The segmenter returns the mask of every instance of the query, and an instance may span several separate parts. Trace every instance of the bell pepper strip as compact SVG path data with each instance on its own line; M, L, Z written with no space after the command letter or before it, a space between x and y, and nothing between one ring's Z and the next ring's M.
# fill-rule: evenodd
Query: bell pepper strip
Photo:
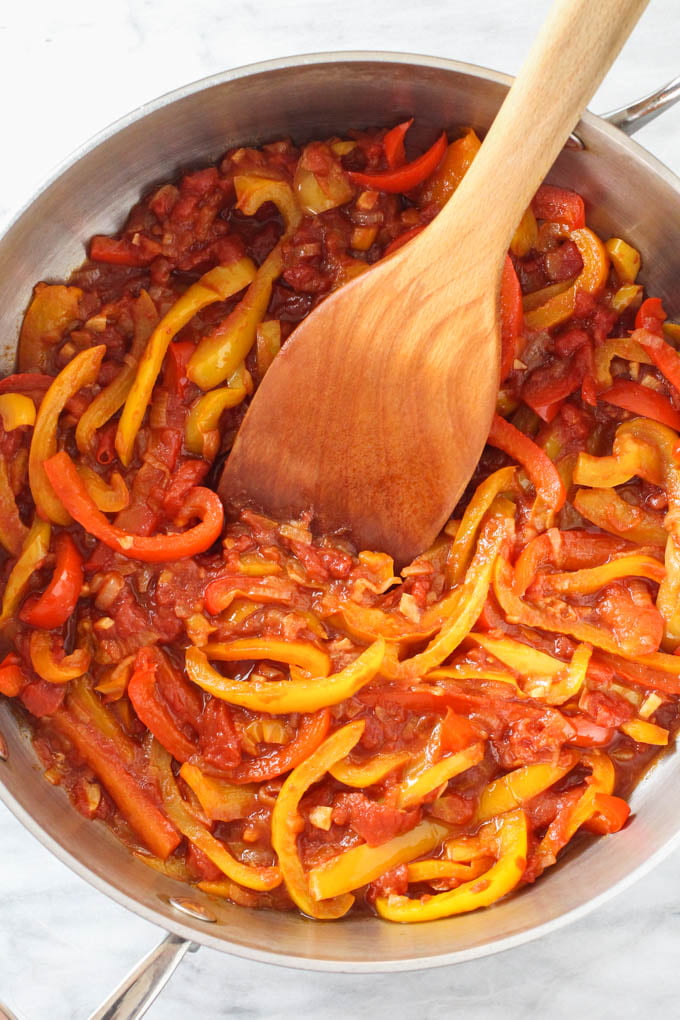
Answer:
M131 347L117 376L95 396L78 420L75 434L76 444L81 454L93 454L96 448L96 434L123 406L130 392L137 373L137 366L151 336L158 323L159 316L154 303L146 290L142 290L134 303L132 310L134 333Z
M272 890L282 883L281 871L276 866L251 866L236 859L222 842L212 835L209 829L190 809L182 798L171 768L171 755L155 739L152 744L150 762L159 785L164 807L169 819L181 834L208 857L229 879L249 889L260 891Z
M287 890L291 898L304 914L321 919L333 919L345 915L355 901L351 894L344 894L317 902L313 896L297 848L297 837L303 826L303 821L299 811L300 801L309 788L324 777L330 768L348 755L360 740L365 726L364 720L356 720L335 731L304 761L299 764L284 781L273 809L271 823L271 838Z
M549 529L528 542L517 559L514 570L515 591L521 598L543 568L548 564L560 570L576 570L601 564L627 550L626 543L608 535L594 533L578 529L563 531L556 529Z
M542 763L520 767L490 782L481 792L475 818L479 821L484 821L522 806L529 800L548 789L572 770L579 761L579 754L573 751L564 753L557 764Z
M380 753L361 762L357 762L348 757L338 762L329 769L330 774L337 780L347 786L362 789L381 783L386 777L409 761L411 755L407 752L396 752L392 753Z
M481 857L467 864L437 858L411 862L407 866L408 883L435 882L454 879L458 883L466 882L482 876L493 864L495 860L491 857Z
M649 418L668 426L676 431L680 431L680 412L673 406L668 398L647 386L626 379L617 379L609 389L599 395L599 399L629 411L637 415Z
M315 215L344 205L352 199L355 191L338 157L344 154L336 150L335 146L313 141L305 147L295 169L293 184L296 198L300 208L305 212Z
M370 883L389 870L412 861L433 851L450 833L449 827L432 819L426 819L409 832L403 833L378 846L361 845L351 848L313 868L307 874L309 889L315 900L320 901L344 895Z
M199 648L191 647L186 650L186 670L190 679L209 694L236 705L253 710L277 714L285 714L293 712L312 712L338 704L372 682L382 665L385 654L385 639L379 638L348 666L340 672L326 676L294 680L272 681L253 675L249 680L240 680L224 676L211 667L206 653Z
M185 426L185 447L191 453L213 459L219 448L219 436L218 427L221 416L226 409L235 407L246 398L246 386L226 386L211 391L198 398L191 408Z
M158 694L156 678L158 666L157 657L159 653L154 648L143 648L138 652L128 685L127 694L138 718L160 743L177 761L184 762L197 752L197 747L178 726L168 709Z
M11 484L6 457L0 452L0 543L11 556L18 557L29 530L21 520L14 492Z
M662 516L646 509L626 502L613 488L579 489L572 501L574 507L582 517L611 534L643 546L654 546L663 548L666 544L668 535L663 526Z
M256 331L256 349L257 371L258 376L261 381L281 348L282 341L281 336L281 325L279 320L271 319L258 324Z
M79 306L84 291L77 287L39 284L23 321L18 344L18 364L19 372L23 373L48 371L50 354L53 348L61 342L67 332L76 325L80 317Z
M537 498L548 510L557 513L564 504L566 497L564 486L555 466L545 452L524 433L498 415L494 416L487 443L501 450L514 459L522 466L536 490Z
M302 715L297 735L287 744L249 761L243 761L229 772L230 781L236 783L265 782L278 777L296 767L314 753L326 738L330 724L330 709L322 709L318 713Z
M519 353L519 346L523 328L523 312L521 287L511 259L506 254L501 279L500 314L501 344L501 381L505 380L512 370L515 359Z
M532 210L536 218L565 224L572 231L585 227L585 209L582 197L577 192L547 184L543 184L539 188L531 203Z
M582 827L588 831L600 835L612 834L621 830L625 824L630 814L630 805L622 798L608 794L597 793L594 800L594 813Z
M497 820L499 855L495 864L481 876L462 884L453 890L417 899L396 895L378 897L375 904L379 917L402 923L422 922L472 911L491 904L507 894L518 885L525 871L528 845L528 829L526 816L521 808L507 813Z
M328 677L331 667L331 659L325 651L309 641L297 640L290 641L272 637L245 637L219 643L208 643L202 650L207 657L218 661L269 660L298 666L313 677L323 678Z
M91 661L91 654L86 648L78 648L70 654L64 656L59 659L55 654L53 646L53 636L43 630L36 630L31 633L29 646L32 666L36 674L48 683L63 684L82 676L87 672Z
M639 743L660 746L667 746L669 742L669 731L665 728L641 719L633 719L623 722L619 727L620 730L632 739Z
M613 267L621 284L634 284L642 263L639 251L620 238L613 237L605 242L605 247L608 253Z
M576 697L585 685L588 669L593 652L592 648L585 644L579 644L575 650L570 661L559 675L554 677L534 677L524 687L526 694L549 705L562 705Z
M664 377L674 388L676 392L680 392L680 355L676 349L664 339L662 334L650 330L646 328L637 328L632 334L633 341L640 344Z
M590 294L596 294L605 286L609 267L609 256L604 246L595 233L587 227L571 230L570 238L578 248L583 260L583 269L568 289L552 297L539 307L529 311L525 310L525 323L530 330L545 330L550 329L566 321L573 315L577 294L580 290Z
M467 637L483 648L493 656L518 674L525 676L534 674L553 677L557 676L564 670L566 663L531 646L507 637L501 638L475 632L471 632Z
M433 202L441 208L451 196L462 180L481 146L481 142L472 128L468 128L463 136L449 144L439 166L428 176L423 185L418 196L418 204L422 208Z
M414 122L414 117L411 118L397 125L388 131L383 138L383 149L388 168L395 169L401 166L405 163L405 154L404 139L407 132Z
M2 598L2 607L0 613L0 627L5 626L9 620L14 617L25 594L34 573L43 563L48 554L50 541L51 529L50 523L36 518L25 538L20 554L7 579Z
M161 244L143 235L143 244L136 244L131 237L127 236L118 239L102 235L93 236L90 246L90 256L92 260L110 264L140 268L148 266L163 250Z
M138 779L128 771L112 740L97 728L94 722L77 719L71 711L61 708L50 719L55 728L68 739L81 758L88 764L116 804L122 814L152 853L165 860L179 845L181 838L174 826L140 785Z
M545 305L554 298L564 294L572 288L575 277L573 279L561 281L548 285L536 291L529 292L523 296L522 302L525 315L538 309Z
M635 320L635 330L646 330L660 337L663 337L663 327L668 316L663 306L661 299L657 297L652 297L646 299L639 308Z
M525 211L519 224L514 233L510 246L510 251L516 256L520 258L527 256L534 246L537 240L538 230L536 218L530 205Z
M52 488L46 473L45 462L57 452L57 429L59 417L67 401L84 387L92 385L96 380L106 349L104 344L82 351L71 360L53 381L43 399L35 423L29 455L29 481L34 502L39 515L57 524L68 526L71 522L71 518Z
M118 513L127 507L130 502L129 490L122 476L116 471L112 472L109 483L100 475L85 464L80 463L77 467L78 473L84 484L97 509L104 513Z
M36 409L34 401L28 395L16 393L6 393L0 395L0 414L3 429L8 432L20 427L31 427L35 424L36 414Z
M50 630L63 626L72 615L79 599L84 579L83 558L69 533L61 532L55 539L56 562L52 576L44 592L34 600L27 600L19 614L20 619L31 626Z
M464 582L458 590L459 598L449 617L443 624L439 632L422 652L400 662L386 659L382 666L382 673L391 679L406 681L420 677L440 665L459 645L479 617L487 597L495 562L508 533L508 526L504 518L491 517L482 530L474 557L466 574Z
M18 656L13 653L9 653L0 664L0 693L9 698L18 696L27 683L28 679L20 665Z
M246 599L256 603L282 605L289 606L297 593L297 587L286 578L273 577L259 578L250 578L237 573L226 576L218 577L207 585L204 595L204 604L208 613L215 616L227 609L237 599Z
M412 643L425 639L437 630L441 622L434 619L434 611L427 626L421 622L419 623L395 612L387 612L375 607L360 605L352 601L342 602L338 609L338 616L342 621L343 628L358 641L369 642L379 635L391 643ZM447 605L443 606L444 599L440 600L439 609L442 613L442 620L450 607L457 605L456 596L446 596Z
M247 216L254 216L265 202L271 202L276 205L284 221L284 236L288 237L297 229L302 219L302 211L289 184L283 180L256 175L244 175L235 175L234 184L237 200L237 208Z
M654 445L638 439L635 435L624 433L619 430L615 436L612 455L597 457L584 452L580 452L573 474L574 484L598 487L614 487L624 484L637 475L660 487L664 481L664 464L658 449Z
M633 284L623 284L610 298L611 307L620 315L630 308L638 307L643 298L644 289L641 285Z
M615 776L613 765L608 757L601 751L582 752L582 762L592 768L592 774L586 781L584 791L577 801L566 809L566 816L561 812L548 828L536 851L536 857L543 869L555 863L558 853L571 839L575 832L595 814L597 798L600 794L611 795L614 786Z
M74 463L65 451L61 451L45 462L45 470L54 491L72 517L87 532L121 555L146 562L163 562L191 557L210 548L220 535L224 516L221 501L215 493L203 487L193 487L187 494L181 513L175 523L181 527L193 517L199 517L200 523L184 532L143 536L131 534L110 523L103 513L98 510L79 475Z
M403 193L411 191L427 180L440 164L447 150L447 142L446 133L442 132L440 136L426 152L415 160L403 166L376 173L349 172L348 176L351 182L356 185L378 191L390 193Z
M228 822L248 817L258 806L258 788L255 784L239 785L205 774L195 765L185 762L180 769L179 774L196 796L203 810L210 820Z
M484 759L485 747L483 743L477 742L457 752L444 757L435 764L411 774L401 781L397 788L397 806L402 810L418 804L434 791L445 785L452 779L478 764Z
M203 308L213 303L225 300L240 291L252 281L256 273L255 267L250 259L244 257L227 266L218 266L208 271L181 296L164 316L153 331L137 366L132 384L127 396L116 434L115 447L121 462L127 467L133 458L135 440L150 402L154 386L170 343L180 330Z
M614 580L632 576L643 577L658 583L662 581L666 574L664 566L656 559L650 556L638 553L620 556L603 565L578 571L541 575L542 588L568 594L587 594L595 592Z

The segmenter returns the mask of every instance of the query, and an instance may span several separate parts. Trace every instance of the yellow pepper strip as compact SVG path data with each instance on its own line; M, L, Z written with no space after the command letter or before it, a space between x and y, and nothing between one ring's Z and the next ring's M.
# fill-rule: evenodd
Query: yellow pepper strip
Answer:
M444 859L436 858L408 863L407 871L409 883L429 882L450 879L454 879L460 882L466 882L479 877L493 865L493 857L481 857L467 864L463 864Z
M673 535L669 535L666 543L664 576L661 581L656 600L656 606L664 619L664 630L663 649L672 653L680 644L680 613L678 609L678 602L680 598L680 546Z
M578 457L573 476L574 484L598 487L613 487L624 484L634 476L639 475L656 485L661 486L664 480L663 463L658 451L650 445L638 442L633 436L619 435L618 433L614 441L612 455L599 457L581 452Z
M248 354L255 343L258 326L265 316L274 282L282 272L283 266L282 246L284 241L292 234L301 220L302 214L289 185L284 181L252 176L237 176L234 180L238 201L237 207L248 215L254 215L264 202L271 201L277 205L283 217L285 225L284 234L259 268L244 297L226 319L201 339L187 366L188 377L203 390L213 389L229 377Z
M106 482L98 473L84 464L77 464L77 470L90 496L99 510L105 513L116 513L129 506L129 493L127 485L119 472L114 471L111 476L110 483Z
M444 851L448 861L469 863L488 856L488 850L483 844L481 836L485 827L483 825L482 828L475 836L463 835L446 841L444 845Z
M442 207L459 185L481 146L481 142L472 128L467 128L463 136L450 143L442 160L437 169L425 180L419 195L418 202L421 207L433 202Z
M128 764L132 764L138 756L139 750L138 746L127 734L122 728L114 714L106 708L104 704L90 686L84 675L70 684L67 700L68 709L78 718L89 723L113 742L122 759Z
M570 663L566 665L562 674L549 680L547 684L540 678L525 685L526 693L551 705L562 705L578 694L585 683L589 663L592 656L592 648L586 644L579 644L574 652Z
M609 339L596 347L593 356L594 376L599 388L608 390L613 384L613 378L610 367L613 358L618 357L631 362L641 364L653 364L653 360L641 345L631 337Z
M263 378L281 347L281 325L279 320L273 319L258 324L256 331L256 349L257 369L260 380Z
M524 676L534 674L553 677L561 673L564 669L566 664L550 655L523 643L509 638L494 638L489 635L473 632L468 635L469 639L475 642L500 661L516 672Z
M619 729L638 743L660 746L666 746L669 741L669 731L666 729L657 725L641 719L633 719L620 724Z
M237 406L246 398L246 388L242 386L226 386L210 391L199 398L192 406L186 422L184 442L188 451L199 456L203 456L208 452L211 459L217 454L217 445L210 443L211 436L217 433L220 417L225 410Z
M455 663L448 666L432 670L427 673L427 680L465 680L469 679L482 680L510 684L520 697L524 693L519 686L516 678L510 673L491 668L481 667L477 665L471 666L465 663Z
M288 641L271 637L254 638L246 637L220 643L211 643L205 646L204 651L207 657L220 661L238 661L252 659L257 660L264 659L298 666L314 677L327 677L331 667L331 661L326 651L307 641Z
M571 289L574 280L566 280L551 284L537 291L530 292L522 297L523 310L525 314L540 308L556 297L563 294Z
M568 290L549 299L546 303L531 311L525 313L525 322L531 330L542 330L551 328L564 322L572 316L578 291L596 294L606 283L609 266L609 256L605 247L595 233L585 226L570 232L570 238L578 248L583 260L583 269Z
M158 781L165 811L168 817L177 830L208 857L229 879L247 888L262 891L270 890L281 884L282 878L279 868L271 866L252 866L241 863L233 856L222 842L215 838L206 826L191 812L181 796L171 769L172 757L155 739L152 744L150 763Z
M475 743L460 751L442 758L439 762L413 774L408 776L400 783L397 789L397 804L399 808L405 809L419 803L433 791L446 784L450 780L478 764L484 758L484 743Z
M452 653L468 633L480 614L486 600L496 559L507 534L507 520L501 517L491 517L484 527L480 536L475 554L464 581L458 590L460 598L450 616L443 625L439 633L423 652L401 662L386 661L383 671L390 679L411 680L420 677L437 667Z
M639 251L620 238L614 237L605 242L605 246L620 282L624 284L634 284L641 265L641 259Z
M258 804L257 792L259 787L255 784L247 784L239 785L204 774L198 767L184 762L178 773L195 794L203 810L210 820L227 822L248 817Z
M485 787L480 796L476 817L477 821L485 821L493 817L522 806L527 801L541 793L553 785L575 767L579 760L578 754L574 752L564 755L559 765L543 763L520 767L492 781Z
M536 218L530 206L525 211L510 244L510 249L512 253L518 257L523 257L529 254L536 242L538 234L538 228Z
M349 600L338 606L338 614L342 621L343 627L351 636L360 641L369 642L379 635L391 643L408 642L421 642L437 630L440 624L434 623L427 629L399 613L387 612L376 607L363 606ZM457 597L452 598L450 594L447 598L450 606L457 604Z
M80 288L60 285L41 285L36 288L34 296L24 318L19 339L18 352L18 369L20 373L33 372L44 372L48 369L49 353L54 346L59 343L69 328L74 326L79 318L79 303L83 293Z
M449 833L449 827L428 818L410 831L399 835L385 843L374 847L363 844L346 851L314 868L307 875L310 891L315 900L322 900L347 893L373 881L386 871L433 851Z
M385 644L383 638L379 638L344 670L326 677L315 677L297 680L271 681L256 677L245 680L238 680L223 676L210 666L207 655L198 647L189 647L186 652L186 667L189 678L201 688L214 696L243 707L274 714L284 714L292 712L310 712L342 702L372 681L380 669L385 655Z
M667 533L663 527L660 516L643 508L629 504L613 489L606 488L578 489L573 500L573 506L584 518L605 531L640 545L664 547L667 541Z
M9 554L16 557L20 554L23 544L28 533L28 529L21 520L10 478L6 459L4 455L0 454L0 543Z
M13 393L0 394L0 416L4 430L8 432L20 427L26 426L31 427L35 424L36 414L35 404L31 398L23 394Z
M482 521L497 496L501 493L511 490L517 470L511 466L496 471L478 486L463 516L454 541L450 547L446 566L448 583L452 586L461 583L472 558L474 547Z
M277 576L283 574L283 568L277 563L259 554L251 554L247 553L239 557L238 572L248 577Z
M59 661L55 658L52 645L52 637L49 632L41 630L33 630L30 637L30 653L33 670L45 681L54 684L63 684L82 676L87 672L91 659L90 652L84 648L79 648Z
M141 357L119 423L115 440L116 451L122 463L127 467L132 459L135 440L151 398L154 386L170 343L176 334L203 308L210 304L224 300L246 287L255 277L256 269L251 260L245 257L228 266L217 266L206 273L177 300L155 328Z
M67 401L82 388L93 384L96 380L102 360L106 352L105 344L81 351L69 362L54 380L43 398L36 420L29 455L29 478L32 495L39 515L65 527L71 523L71 518L54 492L42 464L57 452L57 427L59 417Z
M614 580L631 576L642 577L658 582L664 579L666 572L663 565L656 559L647 555L635 553L628 555L623 555L597 567L568 572L542 575L543 584L554 591L572 594L584 594L596 592L605 585Z
M667 320L663 325L663 331L665 336L676 345L680 343L680 323L671 322Z
M338 781L350 787L363 789L382 782L389 774L406 763L410 758L410 754L406 752L396 753L381 753L360 763L355 762L348 758L343 759L329 769L330 774Z
M132 387L137 371L137 366L149 339L158 323L159 316L154 303L146 290L142 290L133 305L132 312L134 324L134 333L131 348L116 378L96 395L78 421L75 437L78 450L83 454L92 453L95 445L95 437L97 430L107 423L124 404Z
M14 617L21 601L27 589L33 573L42 565L48 553L51 533L51 526L49 522L36 518L24 541L22 550L8 577L2 597L2 608L0 614L0 627L5 625L7 621Z
M523 811L518 809L503 816L498 821L499 858L493 866L481 876L465 883L452 890L419 899L411 899L406 896L392 895L377 898L375 906L379 915L385 919L403 923L422 922L472 911L495 902L516 887L525 871L528 840L527 820Z
M356 720L331 734L308 758L293 769L283 783L272 813L271 828L271 841L279 860L279 864L287 890L291 898L304 914L321 919L335 919L347 913L354 901L354 897L346 894L327 899L318 904L313 896L297 850L297 838L304 825L298 809L300 801L309 788L317 782L339 761L345 758L361 739L365 725L364 720Z
M624 284L611 296L611 306L619 315L632 306L638 306L642 299L644 289L641 285L633 284Z

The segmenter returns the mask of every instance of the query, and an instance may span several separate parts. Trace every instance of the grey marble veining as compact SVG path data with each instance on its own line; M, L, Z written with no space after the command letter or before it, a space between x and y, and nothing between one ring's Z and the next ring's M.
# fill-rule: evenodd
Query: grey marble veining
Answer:
M0 230L56 165L96 131L136 106L186 82L236 65L302 52L345 49L401 50L447 56L514 73L549 4L546 0L520 5L514 0L421 0L417 5L401 0L238 0L112 0L106 5L84 0L3 4L0 10L0 94L3 98L0 173ZM426 972L370 976L310 974L254 964L205 950L187 957L164 994L147 1014L154 1020L237 1017L249 1020L371 1017L375 1020L439 1020L443 1016L480 1020L585 1017L619 1020L644 1014L672 1018L680 1014L680 860L676 855L595 914L539 942L477 962ZM55 860L0 805L0 998L23 1020L82 1020L160 937L162 932L107 900ZM591 106L597 112L631 101L679 72L678 0L654 0ZM680 173L680 109L641 131L639 141Z

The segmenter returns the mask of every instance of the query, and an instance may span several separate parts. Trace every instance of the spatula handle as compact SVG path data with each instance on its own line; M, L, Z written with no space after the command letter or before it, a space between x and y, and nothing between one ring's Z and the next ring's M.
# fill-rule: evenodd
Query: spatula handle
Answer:
M475 161L475 173L465 177L455 196L435 222L443 229L447 218L455 219L465 208L488 208L485 237L490 250L498 251L508 247L514 228L539 185L549 170L590 99L604 77L646 6L649 0L557 0L542 27L519 74L493 124Z

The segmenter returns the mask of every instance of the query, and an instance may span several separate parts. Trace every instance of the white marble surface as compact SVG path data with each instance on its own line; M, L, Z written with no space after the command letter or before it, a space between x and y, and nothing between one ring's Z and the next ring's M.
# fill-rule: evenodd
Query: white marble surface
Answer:
M110 0L106 3L89 0L8 0L0 11L0 94L2 98L0 181L0 230L50 170L95 131L139 104L191 80L249 62L302 52L350 49L400 50L448 56L514 73L549 0L520 4L515 0L342 0ZM495 957L433 972L383 976L315 975L252 964L205 950L187 959L148 1015L156 1020L239 1017L253 1019L324 1016L328 1020L357 1017L438 1019L443 1015L479 1020L585 1016L610 1020L646 1015L677 1016L680 993L680 859L677 855L596 914L537 943ZM113 904L58 863L0 805L0 998L24 1020L79 1020L86 1017L144 952L160 938L159 930ZM679 72L678 0L654 0L591 106L597 112L636 98ZM680 173L680 108L640 132L639 140L675 170Z

